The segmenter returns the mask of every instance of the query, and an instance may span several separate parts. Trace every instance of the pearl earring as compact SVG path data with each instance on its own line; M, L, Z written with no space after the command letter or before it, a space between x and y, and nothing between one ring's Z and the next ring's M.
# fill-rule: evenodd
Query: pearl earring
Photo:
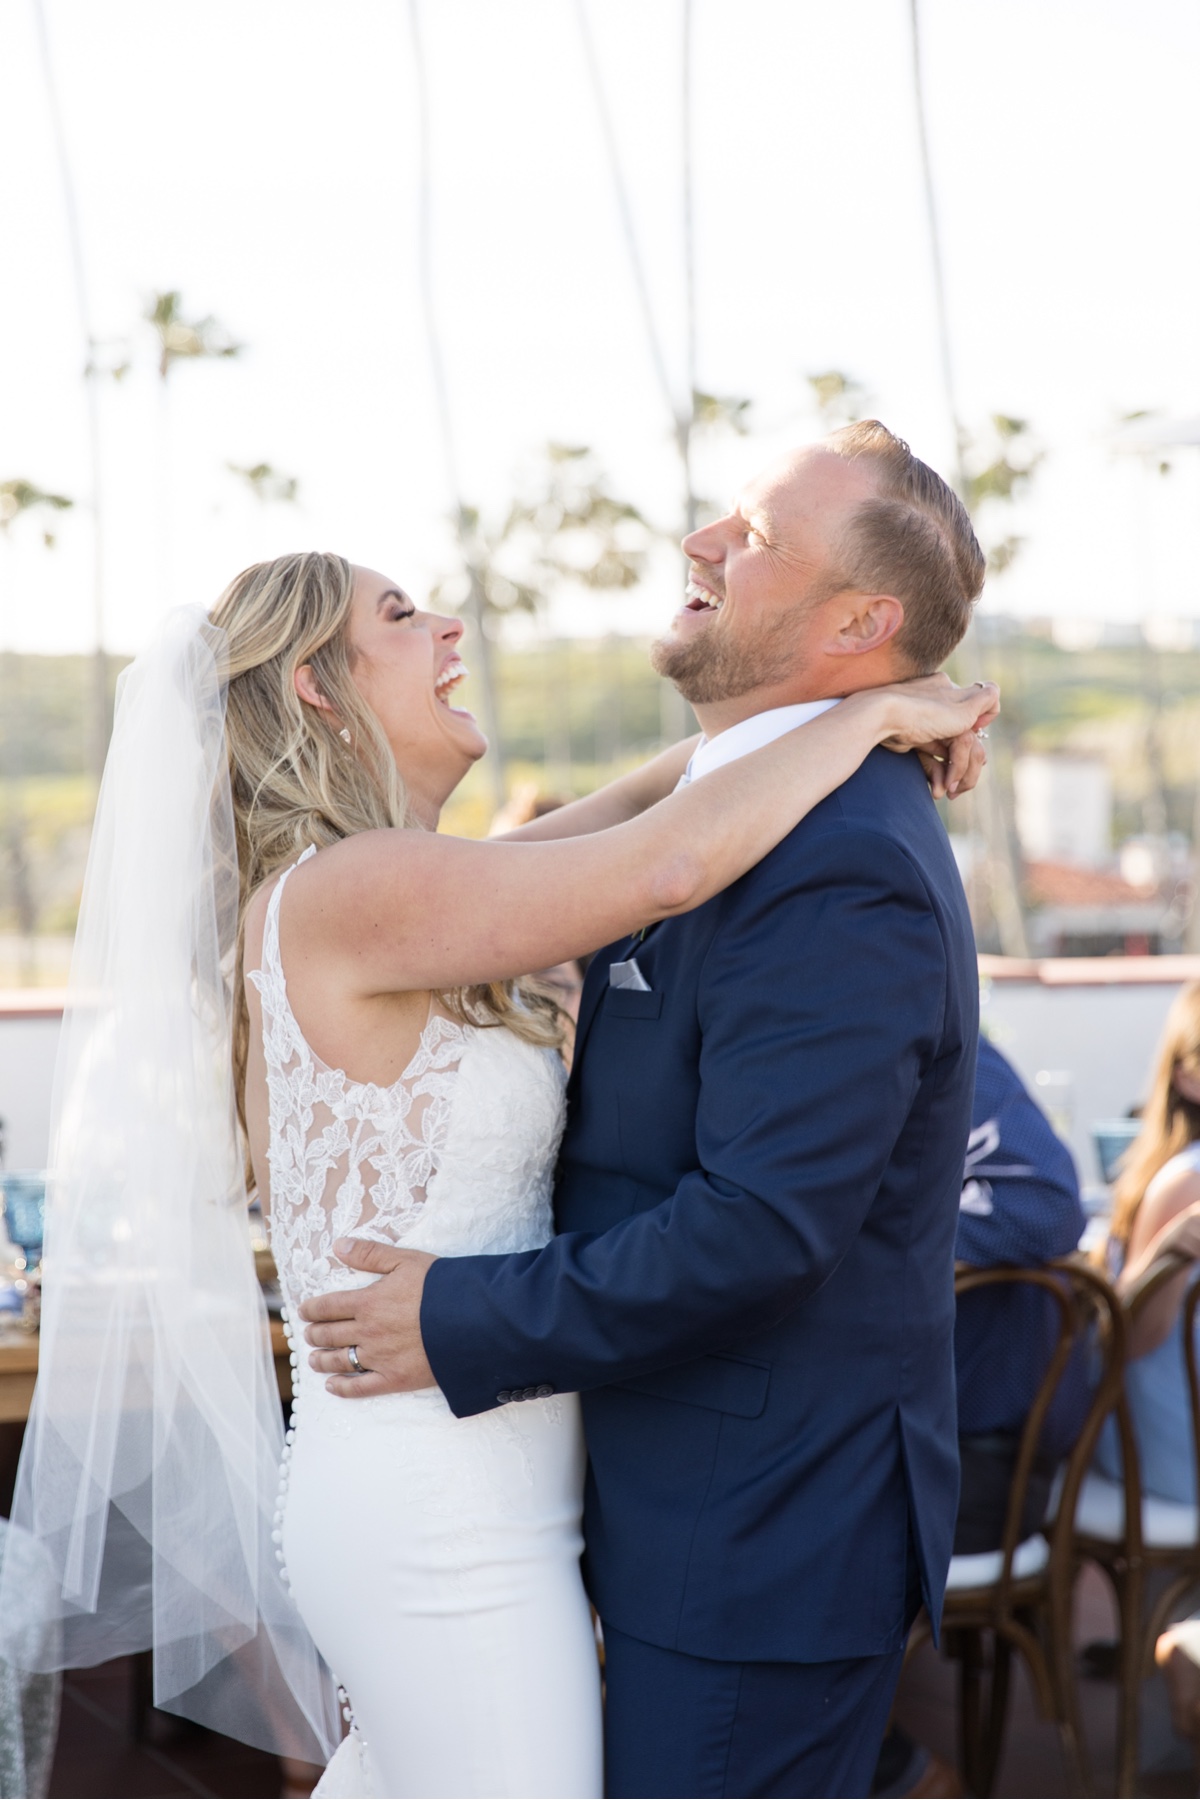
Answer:
M348 745L352 744L352 739L350 731L347 727L342 727L338 734L343 741Z

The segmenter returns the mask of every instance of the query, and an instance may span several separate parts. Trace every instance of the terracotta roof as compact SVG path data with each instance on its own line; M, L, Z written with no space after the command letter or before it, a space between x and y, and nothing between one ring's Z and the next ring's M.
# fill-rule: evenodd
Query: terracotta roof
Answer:
M1031 904L1046 906L1118 906L1142 903L1155 898L1158 890L1152 886L1133 886L1115 872L1052 862L1027 862L1024 869L1025 887Z

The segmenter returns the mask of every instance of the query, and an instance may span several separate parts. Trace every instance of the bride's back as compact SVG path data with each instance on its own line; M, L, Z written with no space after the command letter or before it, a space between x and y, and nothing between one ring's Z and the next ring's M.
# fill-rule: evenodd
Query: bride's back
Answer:
M528 1043L503 1026L466 1025L449 1018L431 996L424 996L424 1024L406 1046L399 1075L364 1080L324 1061L314 1050L291 1005L280 945L280 917L292 871L316 853L311 849L281 876L248 916L246 977L251 1025L247 1063L246 1114L255 1171L269 1216L273 1250L287 1301L293 1309L308 1295L362 1281L332 1256L337 1237L358 1236L448 1255L539 1248L551 1235L551 1184L564 1110L564 1067L554 1050ZM261 918L261 955L253 956Z
M243 948L234 1072L258 1188L269 1210L277 1264L288 1301L357 1279L331 1257L334 1239L355 1234L410 1245L437 1214L439 1247L486 1248L489 1229L480 1215L469 1230L450 1230L450 1185L442 1165L466 1130L456 1115L464 1080L488 1066L487 1084L507 1105L499 1118L478 1092L466 1110L504 1140L517 1181L491 1180L497 1217L520 1218L521 1248L549 1235L548 1184L561 1121L562 1083L557 1017L508 981L431 993L417 982L365 980L350 921L362 896L361 851L372 842L403 839L405 868L432 838L437 806L485 746L469 717L447 706L462 624L417 613L400 588L337 557L306 553L255 566L236 578L213 612L229 646L225 728L237 856ZM368 937L374 925L407 939L422 930L418 905L410 921L386 881L370 883ZM411 801L397 762L398 745L422 802ZM476 1136L475 1163L496 1151Z

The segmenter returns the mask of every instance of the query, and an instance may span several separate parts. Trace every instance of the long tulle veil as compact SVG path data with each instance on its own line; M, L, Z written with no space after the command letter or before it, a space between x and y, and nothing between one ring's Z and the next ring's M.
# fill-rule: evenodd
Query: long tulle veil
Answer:
M59 1667L80 1667L152 1646L155 1704L279 1753L324 1762L341 1735L334 1689L280 1576L273 1530L283 1432L265 1309L251 1254L230 1060L238 876L224 737L223 635L199 609L179 609L123 676L86 874L54 1093L38 1382L18 1476L12 1524L35 1539L52 1565L61 1614L61 1653L41 1652ZM32 1637L5 1626L29 1613L17 1557L0 1569L0 1653L28 1667Z

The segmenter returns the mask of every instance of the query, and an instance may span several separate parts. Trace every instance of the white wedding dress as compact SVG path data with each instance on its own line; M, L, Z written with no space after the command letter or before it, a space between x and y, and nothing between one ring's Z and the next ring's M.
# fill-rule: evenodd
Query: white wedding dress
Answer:
M304 1621L342 1688L353 1727L316 1789L320 1796L588 1796L602 1793L600 1689L594 1636L579 1571L584 1450L576 1395L533 1398L459 1421L438 1390L357 1400L334 1398L310 1366L298 1323L291 1356L297 1388L276 1521L280 1560ZM291 1013L279 950L279 910L290 869L279 879L268 906L260 970L249 975L261 994L270 1122L271 1240L289 1317L311 1295L372 1280L337 1263L330 1247L338 1236L355 1235L443 1255L530 1250L550 1239L552 1172L565 1110L560 1059L501 1028L466 1028L432 1011L413 1060L390 1087L353 1081L315 1056Z

